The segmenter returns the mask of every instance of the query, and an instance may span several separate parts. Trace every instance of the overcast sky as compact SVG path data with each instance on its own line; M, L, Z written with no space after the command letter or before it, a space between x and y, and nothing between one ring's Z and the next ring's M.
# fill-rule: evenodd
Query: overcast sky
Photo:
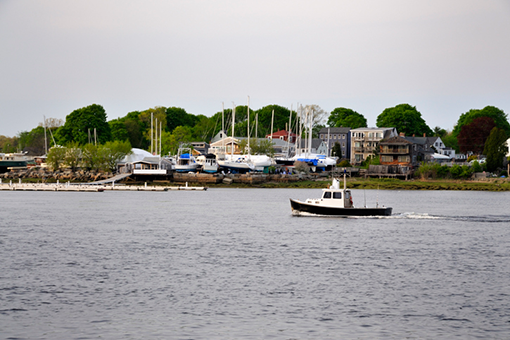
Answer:
M63 119L74 110L95 103L104 106L109 120L124 116L129 112L159 106L184 108L188 113L210 115L221 110L221 103L245 105L249 94L253 110L272 104L295 108L297 104L316 104L328 112L337 107L351 108L367 117L369 126L375 126L377 116L386 108L405 103L416 106L429 126L452 129L461 113L491 105L510 113L510 0L373 0L253 1L231 0L134 1L126 0L0 0L0 135L12 136L35 127L46 117Z

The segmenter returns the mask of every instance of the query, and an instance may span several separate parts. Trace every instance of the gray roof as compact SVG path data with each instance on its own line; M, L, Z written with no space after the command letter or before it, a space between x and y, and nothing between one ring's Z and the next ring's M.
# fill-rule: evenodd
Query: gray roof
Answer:
M321 128L319 132L321 134L325 134L329 132L331 134L339 134L344 133L348 134L350 132L351 128L349 127L323 127L325 128Z

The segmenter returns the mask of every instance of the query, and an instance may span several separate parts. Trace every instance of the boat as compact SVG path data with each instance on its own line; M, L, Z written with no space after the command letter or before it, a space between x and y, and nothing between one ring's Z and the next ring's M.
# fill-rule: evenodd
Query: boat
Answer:
M224 155L224 159L218 160L218 164L222 171L226 171L234 173L245 173L250 172L255 170L255 167L249 156L247 157L243 155L234 154L234 141L235 113L235 104L232 111L232 138L231 155ZM248 130L248 151L249 149L249 128ZM248 122L249 120L249 100L248 102Z
M216 159L216 155L212 154L208 154L204 155L201 155L197 157L197 162L199 165L201 169L201 171L208 173L214 173L218 172L219 167Z
M194 172L197 170L198 164L195 158L192 154L192 152L191 148L179 148L177 156L177 158L175 166L175 170L178 172Z
M250 172L255 170L255 167L253 163L250 159L243 155L233 155L231 156L227 155L225 160L222 161L218 161L219 166L224 170L222 171L228 171L234 173L245 173Z
M390 216L392 212L392 207L381 207L377 206L373 208L361 207L355 207L353 204L351 191L346 188L346 175L344 171L344 186L341 190L339 182L338 178L333 178L331 186L327 188L323 189L322 197L317 199L308 199L304 202L290 198L292 212L298 215L302 213L306 213L318 215L354 216Z
M19 169L26 168L30 166L35 166L34 158L29 156L25 153L8 153L4 154L0 154L0 174L8 171L11 169Z

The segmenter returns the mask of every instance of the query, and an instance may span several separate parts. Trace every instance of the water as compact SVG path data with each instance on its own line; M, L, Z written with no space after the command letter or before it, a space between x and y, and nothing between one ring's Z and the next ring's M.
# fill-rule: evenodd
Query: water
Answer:
M355 205L375 206L376 201L393 208L393 216L385 218L296 217L291 215L289 197L303 199L317 197L320 190L294 189L211 189L206 192L115 192L93 193L37 192L0 192L0 338L11 339L382 339L504 339L510 337L510 232L509 193L429 191L353 191Z

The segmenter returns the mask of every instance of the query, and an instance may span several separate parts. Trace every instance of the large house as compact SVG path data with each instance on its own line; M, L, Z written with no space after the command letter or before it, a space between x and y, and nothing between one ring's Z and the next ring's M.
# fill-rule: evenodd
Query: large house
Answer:
M377 148L379 143L383 139L387 139L398 135L396 128L358 128L350 131L351 139L351 149L350 158L351 164L360 164L369 156L373 155Z
M395 136L388 139L381 140L379 143L379 151L380 161L381 165L391 165L410 166L414 157L415 153L413 146L413 143L404 138L399 136Z
M337 143L341 146L342 158L350 159L351 149L351 139L350 133L351 129L347 127L327 127L323 128L319 131L319 136L322 141L326 143L327 149L327 156L332 156L332 150L335 144Z

